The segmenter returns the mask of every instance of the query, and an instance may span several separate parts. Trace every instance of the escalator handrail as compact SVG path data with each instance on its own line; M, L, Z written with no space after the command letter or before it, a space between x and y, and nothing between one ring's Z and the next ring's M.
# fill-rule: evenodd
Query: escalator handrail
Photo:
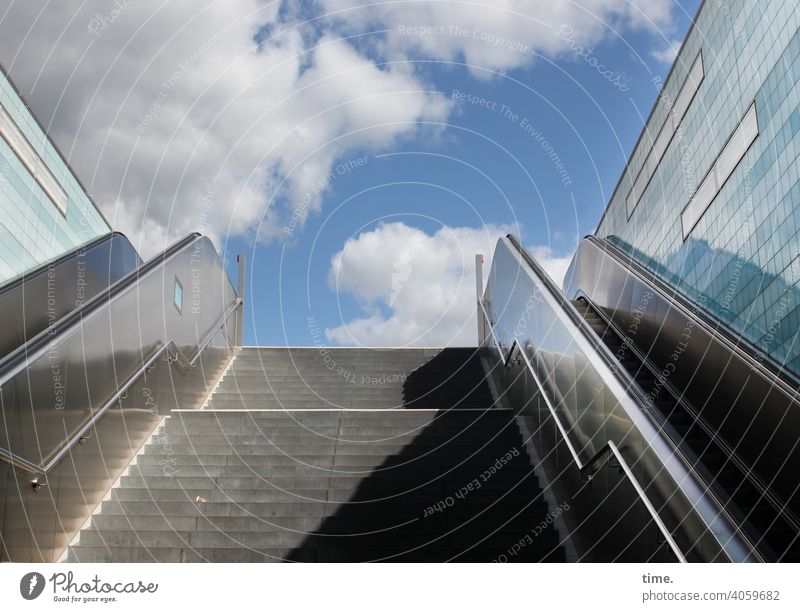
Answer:
M42 352L47 350L55 337L73 328L80 326L87 317L101 308L126 289L157 268L168 259L202 236L196 232L190 234L117 281L59 320L39 333L26 343L10 353L0 361L0 387Z
M550 277L537 261L532 257L513 234L508 234L507 237L525 263L530 267L549 292L551 297L555 299L562 310L570 319L573 324L579 329L583 336L592 346L596 354L600 356L622 385L638 400L641 405L647 406L650 402L647 396L624 369L619 367L619 363L609 349L593 331L575 308L571 301L565 297L563 292Z
M715 442L728 456L730 461L747 475L752 485L758 489L764 499L771 505L775 511L796 528L800 527L800 522L784 501L775 495L758 475L752 472L745 462L740 458L734 449L700 418L700 411L690 401L685 394L678 390L670 381L665 379L661 382L674 401L696 418L699 426L705 429L708 434L715 437ZM632 344L627 347L641 362L645 369L658 379L660 373L640 348ZM594 309L597 315L619 336L623 335L611 319L585 295L581 291L581 299ZM674 440L677 447L680 443L680 437ZM710 490L712 495L718 495L718 493Z
M589 234L585 239L602 249L619 262L638 279L647 285L653 286L670 305L712 337L716 339L729 351L738 357L761 376L771 382L782 393L793 402L797 402L800 379L774 361L770 356L758 351L757 347L744 337L740 336L723 321L712 320L704 311L695 305L675 288L670 286L653 272L629 255L608 241ZM764 360L756 358L754 354L763 354Z
M134 383L166 353L174 352L176 361L181 361L187 367L194 367L200 355L213 338L242 303L242 299L238 297L231 306L198 346L197 352L190 358L185 355L178 345L172 340L165 343L156 351L118 388L117 392L96 411L92 416L64 445L43 467L0 447L0 459L31 473L45 477L80 441L88 431L92 429L108 410L120 400Z
M632 399L636 401L642 412L658 429L663 427L647 407L651 404L647 396L624 368L618 367L618 362L609 349L588 325L571 302L536 260L532 257L513 234L508 234L507 239L522 260L545 287L551 296L580 332L582 337L588 342ZM699 479L720 515L725 517L734 524L733 519L704 481ZM763 561L762 555L749 539L742 534L743 543L754 558ZM665 437L673 452L686 465L686 458L683 452L674 442L669 435ZM486 318L492 331L491 319Z
M120 232L114 231L98 237L34 268L28 271L22 273L9 280L7 283L0 285L0 294L6 293L35 278L45 274L54 267L56 267L69 260L107 241L111 241L115 238L120 237L128 240L126 236Z
M0 388L29 364L50 349L55 337L61 337L83 324L87 318L110 303L124 291L160 267L171 258L202 238L201 234L195 232L190 234L124 277L42 332L0 362ZM241 297L237 297L198 345L196 352L191 358L185 355L178 345L171 339L164 342L160 348L143 363L114 393L80 428L76 434L67 439L52 458L43 465L28 460L4 448L0 448L0 460L44 477L82 438L87 431L91 429L109 408L113 406L148 368L166 351L173 350L176 360L180 360L188 367L194 367L199 356L242 303ZM231 280L225 275L229 285Z
M687 560L664 523L644 490L634 476L628 464L613 441L609 440L586 462L582 461L567 433L566 429L560 419L540 379L532 365L526 353L521 347L516 337L513 340L507 354L504 356L502 349L482 300L478 301L486 321L490 323L488 326L503 365L507 365L516 347L525 362L527 369L538 386L541 395L579 471L583 473L588 472L597 461L607 454L613 455L617 460L620 467L639 497L670 548L680 563L686 563Z

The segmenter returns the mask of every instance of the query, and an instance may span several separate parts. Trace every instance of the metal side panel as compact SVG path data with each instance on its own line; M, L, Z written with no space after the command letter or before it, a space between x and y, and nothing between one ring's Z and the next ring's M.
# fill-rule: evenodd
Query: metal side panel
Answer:
M0 287L0 312L3 316L3 324L0 328L0 359L18 348L70 312L95 296L137 268L142 263L139 256L124 234L111 233L24 274Z
M195 368L188 368L164 358L128 390L127 397L109 410L90 432L85 440L74 447L47 476L45 487L35 489L30 485L33 475L0 462L0 515L2 522L0 560L19 562L53 562L57 560L121 474L126 470L139 449L151 435L163 417L175 409L197 409L208 391L229 361L231 353L227 347L211 346L204 351ZM175 474L175 469L165 462L164 472L168 477ZM170 444L166 438L161 443Z
M584 295L601 311L622 337L636 346L661 372L661 381L675 389L703 420L752 471L765 488L796 517L800 516L800 443L800 407L798 388L780 377L769 364L754 357L749 347L743 346L726 330L703 315L702 305L692 305L674 291L668 292L664 284L611 245L592 237L581 241L565 281L565 293L571 298Z
M139 268L109 295L103 294L53 328L52 339L40 338L0 372L0 402L4 426L0 434L0 446L6 453L44 467L63 447L136 373L148 359L170 343L185 355L194 355L206 336L221 324L221 317L237 304L237 298L213 246L207 238L191 236L165 258ZM174 304L176 282L183 286L180 308Z
M3 561L54 561L165 414L174 409L198 409L235 352L235 332L242 308L210 240L194 235L181 242L60 322L52 337L38 338L26 346L22 359L10 360L0 370L0 398L3 422L0 443L5 461L0 462L2 545ZM177 300L176 280L182 284L181 300ZM45 486L32 487L34 479Z
M703 483L645 407L633 380L617 369L615 359L556 286L520 246L507 237L498 241L484 297L491 336L489 344L503 367L493 366L499 393L510 393L507 402L529 419L530 430L540 435L539 454L555 487L575 503L575 512L565 514L565 520L580 531L580 543L587 558L607 560L667 560L676 558L658 540L666 534L687 561L758 561L758 555L739 533L736 525L720 508ZM619 453L622 464L611 466L598 454L609 448ZM589 485L584 478L594 473Z

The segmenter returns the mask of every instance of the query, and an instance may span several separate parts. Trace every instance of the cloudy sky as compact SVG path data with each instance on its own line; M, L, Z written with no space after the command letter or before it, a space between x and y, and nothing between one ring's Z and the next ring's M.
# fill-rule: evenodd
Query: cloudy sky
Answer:
M0 15L0 60L115 228L125 232L147 258L195 229L211 235L233 273L236 252L248 253L248 344L464 345L474 343L474 254L485 253L488 262L498 236L514 231L559 281L579 238L594 229L697 7L697 0L487 0L262 2L255 0L74 1L12 0Z

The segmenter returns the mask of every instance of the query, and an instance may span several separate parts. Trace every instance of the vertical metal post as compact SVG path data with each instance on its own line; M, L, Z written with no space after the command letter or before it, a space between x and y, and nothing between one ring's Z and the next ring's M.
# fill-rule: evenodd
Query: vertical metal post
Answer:
M244 253L237 254L238 274L238 279L237 294L241 301L241 304L236 319L236 331L235 329L236 344L240 347L243 343L243 327L244 311L245 287L246 257Z
M483 298L483 268L484 258L482 254L476 254L475 258L476 278L476 295L477 299L476 303L477 315L478 346L484 346L486 338L486 323L482 310L481 305Z

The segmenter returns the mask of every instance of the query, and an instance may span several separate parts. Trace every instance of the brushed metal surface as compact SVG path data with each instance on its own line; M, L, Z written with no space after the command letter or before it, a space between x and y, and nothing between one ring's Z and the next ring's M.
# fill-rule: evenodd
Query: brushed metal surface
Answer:
M538 369L531 363L525 351L520 349L515 338L509 350L504 354L496 337L493 337L491 344L497 352L503 366L507 367L515 356L521 357L525 364L526 374L534 380L538 394L548 410L553 421L575 464L581 473L589 477L593 476L596 470L595 465L603 460L616 461L618 469L623 473L645 507L651 521L655 524L664 540L674 555L681 563L685 563L686 559L645 492L639 484L622 454L612 440L607 441L604 446L600 447L595 455L584 462L572 444L572 437L563 424L554 403L550 399L550 394L537 373ZM479 300L480 312L484 315L480 318L485 321L490 318L483 305Z
M750 347L704 313L700 305L693 304L611 245L594 237L588 237L581 242L565 279L565 292L570 297L585 296L605 315L621 336L637 347L661 372L661 377L726 444L729 449L752 473L780 508L785 507L795 523L800 513L800 443L800 404L797 387L786 372L780 373L767 361L759 361Z
M570 437L570 441L582 462L588 461L606 442L613 441L688 561L744 561L757 559L748 543L737 535L736 527L705 492L703 482L690 470L657 422L651 418L632 389L637 385L625 373L616 370L614 359L560 291L530 257L508 237L498 241L484 297L491 323L501 349L507 352L516 341L534 368ZM578 548L592 560L668 560L672 557L657 540L658 531L626 478L613 469L602 468L587 488L554 423L522 359L511 359L508 368L495 356L492 369L498 389L506 401L522 412L529 423L545 470L559 495L571 500L574 510L563 517L575 532Z
M216 331L222 317L239 301L212 243L205 237L193 234L128 276L109 293L103 293L55 326L57 333L36 346L25 359L12 360L0 373L0 397L3 419L0 447L41 466L46 465L71 439L141 366L166 343L173 342L184 354L193 357L201 350L193 367L169 358L169 351L127 391L127 395L94 425L87 440L75 446L46 475L44 488L31 488L31 474L0 461L2 560L25 561L54 561L165 414L176 408L198 408L233 354L235 333L241 308ZM180 278L185 290L182 312L172 306L175 278Z
M114 231L4 284L0 289L0 312L3 318L3 324L0 328L0 359L44 331L52 324L132 271L141 264L141 259L125 236Z
M4 429L0 434L0 447L33 463L44 465L61 447L141 366L146 359L166 343L172 341L187 355L194 355L198 346L237 299L213 245L206 237L194 236L184 241L177 251L140 267L109 297L105 293L51 329L58 333L35 347L26 346L23 355L0 371L0 400L3 410ZM187 302L181 313L172 306L175 278L184 279ZM193 286L193 275L198 275L197 284Z

